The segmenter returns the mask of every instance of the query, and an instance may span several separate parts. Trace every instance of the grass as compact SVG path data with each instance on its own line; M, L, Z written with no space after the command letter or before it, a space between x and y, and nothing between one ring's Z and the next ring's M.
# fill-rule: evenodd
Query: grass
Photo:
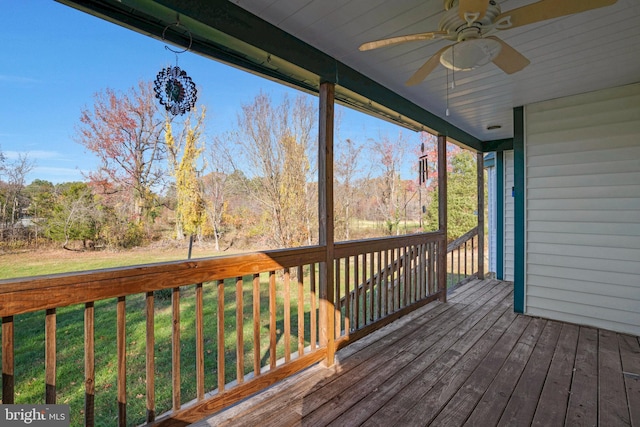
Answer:
M185 243L185 248L138 248L126 251L95 251L77 252L60 249L48 249L36 251L28 251L0 254L0 279L5 279L30 276L107 268L178 260L187 258L188 251ZM192 254L193 258L214 256L223 254L227 255L233 252L215 252L211 247L195 245Z

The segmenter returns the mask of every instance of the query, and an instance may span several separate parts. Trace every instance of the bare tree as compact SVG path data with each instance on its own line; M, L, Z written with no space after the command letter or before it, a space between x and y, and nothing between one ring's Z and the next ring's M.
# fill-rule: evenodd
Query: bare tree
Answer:
M248 167L246 173L252 183L257 184L247 188L255 199L268 210L269 216L266 221L271 229L270 236L273 244L279 247L289 247L311 243L311 219L312 215L308 199L308 178L311 167L308 154L313 140L311 136L315 121L315 111L313 106L302 94L292 102L286 95L278 106L269 96L261 92L251 104L244 105L238 119L238 146L241 151L237 157L241 157ZM240 164L236 158L234 165L237 169Z
M0 218L4 228L8 230L11 239L16 239L17 222L20 218L23 210L28 208L28 198L24 197L23 192L25 185L26 176L33 170L35 164L26 153L20 153L16 159L9 161L4 154L0 151Z
M334 162L334 174L336 182L335 191L335 220L338 237L342 237L346 240L350 240L350 225L352 217L352 205L355 204L357 191L356 181L357 175L363 170L358 160L363 149L363 145L357 145L352 139L346 139L343 144L339 144L337 157Z
M388 136L384 135L372 141L374 161L381 173L376 194L377 202L377 207L385 223L385 229L388 234L399 234L399 226L402 216L401 182L400 177L400 171L404 157L406 142L401 132L395 140L391 140Z
M229 152L226 142L232 140L231 134L227 134L224 138L219 136L214 138L208 152L207 162L208 172L203 178L203 194L205 202L205 212L210 225L213 231L215 247L216 252L220 250L220 245L219 238L222 232L223 215L225 211L226 197L229 181L232 171L232 157Z

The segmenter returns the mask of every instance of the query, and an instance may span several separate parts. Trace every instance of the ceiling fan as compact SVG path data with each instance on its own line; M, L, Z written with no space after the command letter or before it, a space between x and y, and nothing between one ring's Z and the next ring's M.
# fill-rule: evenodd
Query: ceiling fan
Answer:
M497 37L490 35L498 31L510 29L554 18L586 11L615 4L617 0L541 0L503 13L495 0L444 0L445 13L439 24L439 30L388 38L362 44L358 49L364 51L407 42L436 39L446 39L456 43L444 47L425 62L405 83L410 86L420 83L432 72L439 63L452 70L470 70L492 62L506 73L511 74L521 70L531 62L516 50Z

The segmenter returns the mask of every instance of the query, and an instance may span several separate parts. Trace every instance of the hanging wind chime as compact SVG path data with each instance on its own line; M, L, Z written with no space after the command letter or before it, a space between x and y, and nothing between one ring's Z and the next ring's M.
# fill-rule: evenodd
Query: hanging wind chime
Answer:
M167 67L161 70L158 74L154 83L154 91L161 105L165 107L168 112L175 116L182 115L195 107L197 92L195 84L185 71L178 66L178 54L188 51L191 47L193 39L191 33L187 30L189 37L189 46L183 50L175 50L165 45L165 49L173 52L176 56L176 65ZM170 26L181 27L179 19L173 24L169 25L163 30L162 36L163 42L165 39L165 33Z

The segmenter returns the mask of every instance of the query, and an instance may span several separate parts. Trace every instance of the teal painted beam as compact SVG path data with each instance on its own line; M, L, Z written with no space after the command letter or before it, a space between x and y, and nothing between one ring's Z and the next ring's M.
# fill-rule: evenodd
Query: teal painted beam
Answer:
M514 311L518 313L524 313L525 307L525 166L524 143L524 107L516 107L514 110L514 218Z
M496 277L502 281L504 278L504 199L504 152L500 151L496 153Z
M508 139L504 139L491 141L487 141L483 142L483 152L499 152L513 149L513 137Z

